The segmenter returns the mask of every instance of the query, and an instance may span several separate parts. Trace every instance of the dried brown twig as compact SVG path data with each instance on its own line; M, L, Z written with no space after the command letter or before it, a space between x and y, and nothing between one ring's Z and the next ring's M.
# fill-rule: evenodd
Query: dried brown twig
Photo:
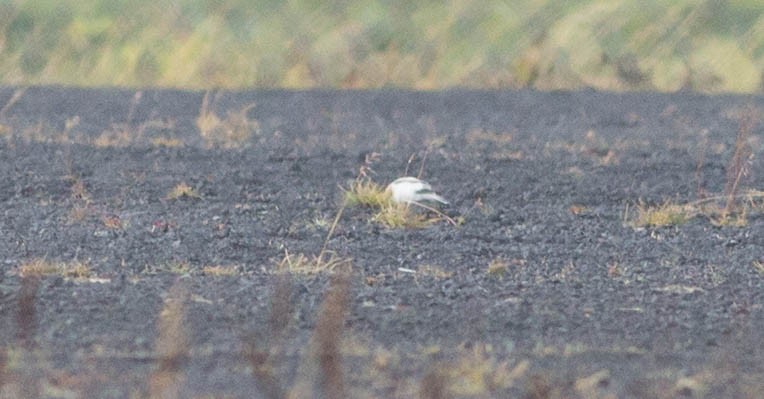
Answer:
M750 135L755 125L755 121L754 112L749 109L741 116L740 125L737 135L733 155L727 167L727 173L724 194L726 198L725 206L723 212L723 217L734 212L737 205L737 198L742 178L749 176L753 153L749 140Z

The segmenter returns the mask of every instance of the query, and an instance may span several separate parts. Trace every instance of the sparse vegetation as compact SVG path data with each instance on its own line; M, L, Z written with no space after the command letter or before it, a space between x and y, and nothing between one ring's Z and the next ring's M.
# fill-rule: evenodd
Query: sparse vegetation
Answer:
M737 209L739 196L738 194L741 188L742 179L749 175L753 154L749 139L751 132L755 125L755 114L753 109L747 109L740 117L740 125L735 142L734 151L732 156L727 166L726 175L726 182L724 190L725 204L719 216L721 220L727 220Z
M165 264L160 270L175 274L187 274L191 272L192 268L188 261L184 260L174 261Z
M284 250L285 254L281 261L277 263L277 271L301 274L313 274L324 271L333 271L340 268L344 272L349 270L352 266L351 260L338 255L333 251L328 250L329 242L343 214L346 205L343 203L338 210L325 238L323 245L318 255L312 255L298 254L295 256L290 255L287 249Z
M125 222L117 215L109 214L105 214L101 216L101 220L104 227L111 230L122 230L125 226Z
M125 148L147 140L155 146L170 147L180 147L185 144L181 139L176 137L175 119L150 119L139 123L135 121L136 110L143 97L143 92L139 90L134 95L129 104L127 119L121 122L115 122L95 136L80 131L80 115L73 115L65 120L63 131L58 131L56 127L41 121L25 129L19 133L12 131L11 127L0 123L0 137L20 139L26 142L54 143L66 145L78 144L100 148ZM11 109L25 91L25 89L19 89L0 111L0 122L4 119L3 113ZM152 137L146 137L146 132L150 132Z
M390 193L370 179L366 178L354 180L349 189L344 191L344 203L349 206L363 206L373 208L381 208L389 205L392 201Z
M724 201L729 201L730 197L726 195L711 197L700 200L684 203L668 201L658 205L648 205L641 201L635 206L635 214L630 216L631 208L627 205L624 215L624 222L633 227L655 227L681 225L698 216L703 216L709 219L713 225L730 226L746 226L750 212L764 212L764 192L757 190L750 190L736 195L731 199L737 204L733 213L725 206L720 204Z
M72 224L81 222L87 219L92 213L92 211L88 205L81 203L75 203L69 211L67 215L67 219L68 223Z
M256 336L252 335L246 344L246 354L255 378L262 387L262 396L271 399L290 397L311 397L320 392L322 397L330 399L339 399L347 397L342 359L342 338L346 315L349 311L350 285L348 269L334 276L322 302L310 342L302 353L302 359L299 364L295 379L292 383L278 378L274 371L278 366L270 349L279 348L284 339L283 335L289 324L289 320L294 310L290 300L292 285L288 279L282 276L277 282L272 297L269 322L266 329Z
M75 178L73 184L71 188L71 197L76 200L86 202L84 203L89 203L91 198L90 194L86 188L84 183L80 178Z
M490 261L488 265L487 270L488 275L496 277L501 277L507 272L508 268L508 263L504 259L500 257L496 257Z
M391 202L382 207L372 216L371 220L390 228L420 228L425 227L439 220L439 218L428 218L424 213L415 211L411 205Z
M389 228L422 228L430 225L440 220L444 220L453 225L460 225L464 221L458 222L436 209L425 205L416 203L412 204L398 203L394 202L390 192L373 181L370 176L373 172L371 166L380 156L376 153L366 154L365 161L359 169L357 177L350 185L349 189L343 191L343 206L361 206L369 208L375 211L371 218L372 221L379 223ZM432 218L426 214L427 211L437 216Z
M530 372L538 364L531 360L495 352L491 345L480 341L467 343L446 351L438 345L425 346L414 352L402 354L377 346L345 339L345 321L350 308L350 274L339 273L334 276L320 306L311 338L307 344L299 347L284 347L295 310L291 297L294 288L288 275L279 275L276 282L267 326L259 340L245 341L244 357L249 363L258 387L257 393L265 398L304 397L320 395L325 398L362 397L378 397L378 392L395 393L397 397L417 396L428 398L455 397L505 397L510 390L524 389L527 397L562 397L573 388L580 397L595 397L615 392L610 387L611 373L609 369L585 370L566 375L564 383L559 377L544 370ZM190 326L185 322L189 301L194 297L180 278L169 290L156 322L157 333L153 351L146 356L155 363L146 379L145 394L149 397L181 397L187 388L187 366L196 357L204 358L204 351L197 352L191 342ZM40 279L36 276L23 276L15 317L18 346L7 355L0 352L0 379L0 391L11 397L40 396L43 390L48 391L44 376L49 375L34 356L37 325L35 306ZM661 378L664 389L651 390L652 397L692 396L727 382L734 371L723 367L718 378L708 367L693 375L671 374ZM560 348L539 344L539 355L545 357L590 353L595 349L582 345ZM410 362L422 361L433 356L443 360L432 363L429 371L422 378L400 373L401 367ZM697 291L695 287L669 286L661 289L668 292L691 293ZM597 347L596 351L633 354L635 349L615 347L611 350ZM297 365L284 361L284 352L300 355ZM73 388L65 386L58 386L71 393L93 393L87 388ZM751 391L741 397L754 398L758 392ZM76 379L103 377L83 374ZM370 388L358 384L372 383ZM748 390L752 385L742 385Z
M212 96L208 91L203 98L196 124L203 139L208 147L236 148L240 148L244 146L249 142L251 135L259 130L259 124L256 120L248 118L248 113L255 105L251 104L236 111L231 111L227 112L226 117L222 119L217 115L213 108L216 102L219 100L220 92Z
M726 226L745 226L748 222L749 213L753 211L760 212L764 211L764 192L755 189L743 190L743 179L749 175L753 153L750 143L750 133L754 129L757 119L755 111L749 107L739 115L740 122L733 153L727 166L725 188L721 195L713 196L707 196L701 199L685 203L666 201L658 205L650 206L641 201L636 206L636 215L630 218L628 205L624 213L624 221L634 227L644 227L649 226L656 227L682 224L699 215L707 217L713 225ZM696 172L696 178L700 178L701 174L700 170L706 152L701 150L701 157ZM699 193L705 194L705 191L699 189Z
M764 263L761 261L757 260L752 262L752 266L756 271L764 276Z
M217 265L213 266L204 266L202 269L202 274L210 276L230 276L237 275L238 271L236 266L228 266Z
M184 145L181 140L173 137L157 137L150 140L153 146L159 147L174 148L181 147Z
M350 259L341 257L332 251L324 251L317 255L313 256L300 253L295 255L290 254L286 249L284 256L277 264L275 269L279 272L283 272L295 274L305 274L309 275L324 272L331 272L344 267L348 267L352 264Z
M389 228L420 228L428 226L440 220L446 220L454 225L458 224L453 219L433 208L420 204L395 203L392 199L390 193L366 177L359 177L353 183L349 189L344 191L345 204L352 206L357 205L368 207L376 211L371 218L372 221L379 223ZM428 217L424 210L433 212L438 217Z
M611 194L589 210L574 204L566 215L567 195L536 201L534 195L547 195L550 182L535 180L533 161L510 164L510 172L470 169L471 158L446 158L460 162L449 174L464 179L459 191L462 202L474 196L477 219L494 229L487 232L477 225L458 231L382 232L340 219L346 206L355 206L362 224L393 203L372 198L384 190L368 175L361 182L372 195L328 209L324 192L300 191L299 202L277 196L325 180L289 182L299 172L288 167L291 159L260 163L223 180L213 170L210 181L237 185L216 191L226 202L205 194L207 207L191 214L158 199L179 179L163 186L165 171L175 176L180 166L164 162L178 151L156 151L163 159L140 158L140 148L127 164L111 165L120 173L107 173L82 161L74 170L85 171L84 180L59 180L62 170L40 162L23 177L24 162L9 166L6 262L15 267L19 256L49 253L56 257L92 259L114 282L93 288L71 281L92 272L52 262L6 271L0 289L8 350L0 347L0 397L75 397L128 396L136 397L241 396L237 389L254 387L254 395L269 398L304 397L415 397L419 384L421 397L616 397L621 389L640 397L702 396L730 386L742 396L757 397L761 371L746 369L758 347L737 339L760 309L745 287L754 287L764 268L754 252L756 240L743 230L692 228L692 234L626 234L626 242L612 230ZM730 173L735 183L719 197L690 202L668 201L687 217L707 217L715 224L743 222L762 205L762 192L746 191L745 167ZM638 326L677 325L663 341L651 346L649 331L602 324L623 318ZM528 342L547 339L546 345L581 347L575 334L591 332L579 352L529 353ZM306 253L284 251L270 275L262 272L263 255L286 242ZM244 354L238 336L244 329L266 328L253 350ZM597 340L614 331L620 339L608 340L613 345L639 345L624 356L609 353ZM176 275L124 277L146 261ZM57 226L75 204L90 224ZM286 191L273 190L261 172L275 172L280 182L296 183ZM351 251L365 251L361 257L370 260L347 275ZM434 215L413 205L394 204L415 217L428 218ZM491 259L493 253L528 257L530 266L522 271L512 257ZM705 253L693 253L693 243L705 234L710 244ZM65 208L35 206L38 199L66 202ZM699 319L694 305L700 300L714 311ZM584 191L575 197L590 205L592 191L580 181ZM639 395L640 385L659 386L655 395ZM667 352L667 360L656 367L652 353ZM727 357L729 369L703 363ZM41 154L60 155L55 146L30 146L45 149ZM147 179L131 184L130 173L146 173ZM290 235L283 222L300 226L299 234ZM189 287L163 292L174 280ZM748 348L754 352L740 364L736 356ZM623 294L612 302L603 289ZM101 160L127 151L109 149ZM241 266L217 265L219 261L243 262ZM204 180L189 182L204 193ZM12 205L30 204L16 215ZM23 162L27 151L10 152ZM422 377L422 365L437 365ZM670 179L687 171L670 169ZM264 313L270 291L271 315ZM48 243L68 233L72 239ZM333 274L308 279L303 274ZM482 205L485 196L497 209ZM668 237L657 245L650 237ZM378 337L393 348L380 348ZM16 355L28 348L29 358ZM4 390L4 383L22 387ZM558 225L573 220L574 228ZM562 273L549 276L565 263ZM527 379L528 394L520 392ZM103 212L108 205L119 211ZM89 374L88 367L104 372ZM397 218L398 227L409 221Z
M417 271L417 275L428 276L437 279L445 279L449 278L453 276L453 272L445 270L441 267L436 265L425 264L420 266Z
M175 200L183 198L200 199L201 197L197 191L186 183L182 182L172 188L166 195L166 199L171 200Z
M436 218L428 218L424 213L414 211L411 205L393 202L390 193L367 177L359 177L353 182L348 190L344 190L344 203L348 206L361 206L376 210L371 220L390 228L422 228L440 219Z
M653 206L640 201L635 207L636 213L631 220L628 214L629 208L627 207L625 218L629 224L635 227L655 227L679 225L685 223L694 216L698 212L691 205L685 204L680 204L670 201L666 201L661 204Z
M181 275L186 275L192 273L193 269L190 263L186 260L173 260L157 264L148 264L144 266L140 273L146 275L153 275L161 273L169 273Z
M97 137L92 140L92 145L99 148L116 147L127 147L135 142L135 132L125 127L121 127L113 130L104 131Z
M18 268L18 274L21 276L59 276L67 278L80 279L84 279L90 277L91 273L90 268L88 264L80 261L66 262L53 262L43 258L36 258L21 264Z
M81 179L70 174L70 177L73 182L70 191L70 197L72 206L68 213L68 223L78 223L83 221L93 214L93 209L91 209L91 196L86 187L84 182ZM70 165L68 169L72 169Z
M487 394L492 397L498 397L501 391L513 385L516 380L525 376L530 366L527 361L522 361L510 369L509 364L505 362L498 363L491 354L492 346L483 344L476 344L473 348L461 350L458 358L451 362L445 370L448 390L457 397L468 397L483 396Z

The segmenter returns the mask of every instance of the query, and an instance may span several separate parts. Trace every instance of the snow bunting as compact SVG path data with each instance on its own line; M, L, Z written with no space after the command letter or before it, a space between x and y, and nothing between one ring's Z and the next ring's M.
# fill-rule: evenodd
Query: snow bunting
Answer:
M449 205L449 202L433 191L430 185L426 182L414 177L400 177L387 186L386 191L391 193L393 201L397 203L410 203L433 202L438 202L445 205Z

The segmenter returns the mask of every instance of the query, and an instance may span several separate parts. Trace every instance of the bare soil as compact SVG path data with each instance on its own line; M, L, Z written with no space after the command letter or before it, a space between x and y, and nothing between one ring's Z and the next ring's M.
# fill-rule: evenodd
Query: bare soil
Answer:
M0 397L284 397L474 397L583 398L758 397L764 390L764 218L751 208L743 226L718 226L702 215L678 226L636 228L628 224L637 203L687 202L723 192L741 119L751 106L759 116L764 97L639 93L499 91L252 91L209 94L167 90L41 88L0 88L0 320ZM419 174L453 204L445 211L462 224L437 223L424 229L389 229L370 221L372 210L345 208L325 248L339 258L350 259L351 270L285 275L276 268L286 255L318 256L342 201L342 195L370 153L379 153L371 178L382 185L406 174ZM740 190L764 187L761 159L752 157ZM745 142L756 155L763 131L759 124ZM57 267L38 278L22 272L35 264ZM191 189L186 195L171 194L183 182Z

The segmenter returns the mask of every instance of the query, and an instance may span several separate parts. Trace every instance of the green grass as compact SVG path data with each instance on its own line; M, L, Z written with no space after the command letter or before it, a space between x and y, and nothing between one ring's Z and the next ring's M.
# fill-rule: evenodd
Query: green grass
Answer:
M656 0L651 2L584 0L561 2L547 0L491 1L463 0L410 2L401 0L321 3L302 0L288 2L229 0L212 3L195 0L117 2L113 0L11 1L0 3L0 85L59 84L85 86L161 86L199 89L261 87L309 88L314 87L371 88L387 86L428 89L460 86L489 88L530 86L542 89L577 88L587 86L613 90L650 89L672 91L684 87L707 91L760 92L764 57L764 31L760 29L763 7L759 1L709 2Z

